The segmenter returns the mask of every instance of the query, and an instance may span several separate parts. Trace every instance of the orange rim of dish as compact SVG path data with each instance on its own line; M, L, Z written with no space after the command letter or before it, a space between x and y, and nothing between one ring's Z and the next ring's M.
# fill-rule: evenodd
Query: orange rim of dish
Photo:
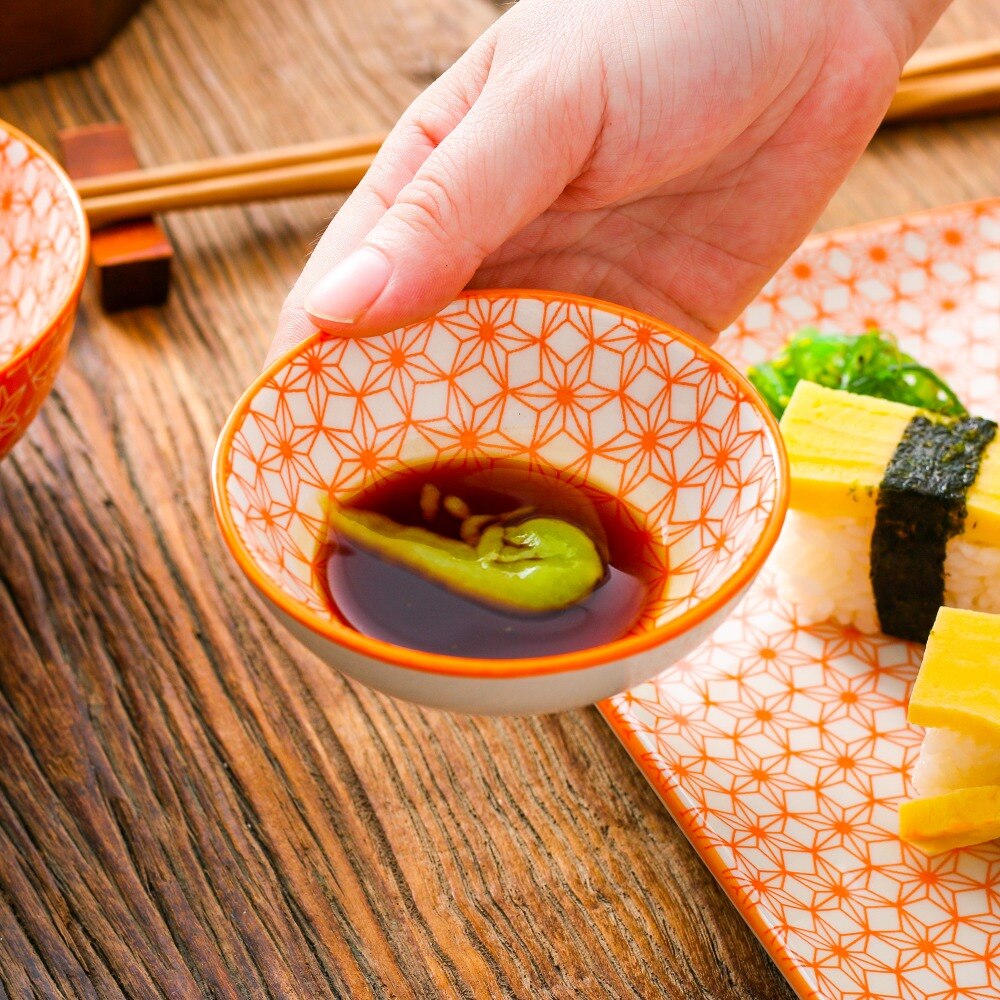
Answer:
M743 394L761 419L768 434L776 469L775 498L764 527L747 558L718 588L682 614L663 625L595 647L551 656L504 659L492 659L450 656L411 649L369 637L337 621L324 618L282 590L258 565L242 542L234 522L226 491L232 440L259 391L295 357L329 335L319 330L280 356L256 377L229 415L218 440L213 459L212 488L215 513L226 544L242 570L259 591L296 622L333 643L382 662L422 672L458 677L493 679L542 676L590 668L638 654L685 633L718 612L750 582L762 566L777 539L788 507L789 483L787 458L776 419L746 379L734 366L705 345L667 323L631 309L582 295L534 289L486 289L463 292L456 300L509 298L564 302L612 313L648 326L690 347L698 356L720 370Z
M62 167L47 150L16 127L0 118L0 130L22 143L47 165L55 175L67 193L76 218L79 237L80 257L71 287L61 302L54 316L41 324L39 332L0 366L0 379L63 324L75 307L83 286L89 265L90 247L90 235L89 226L82 202L73 183Z

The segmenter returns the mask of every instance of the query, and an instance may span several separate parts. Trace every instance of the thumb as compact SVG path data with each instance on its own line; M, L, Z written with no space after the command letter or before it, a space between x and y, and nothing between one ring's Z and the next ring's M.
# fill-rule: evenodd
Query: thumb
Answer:
M541 100L541 88L528 89L509 80L503 84L489 82L466 115L426 159L357 248L318 281L305 298L303 309L318 327L347 336L367 336L421 320L451 301L468 283L486 257L550 206L581 169L594 139L553 102Z

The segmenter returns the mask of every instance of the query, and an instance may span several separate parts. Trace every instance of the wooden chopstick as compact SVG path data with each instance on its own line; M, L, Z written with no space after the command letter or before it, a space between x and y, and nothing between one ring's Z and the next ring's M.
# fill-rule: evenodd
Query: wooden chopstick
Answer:
M96 229L120 220L155 214L164 211L266 200L350 189L357 185L371 164L374 153L324 162L302 163L277 168L133 190L84 199L83 205L92 228Z
M316 162L325 162L362 155L374 154L385 140L385 132L376 132L357 136L285 146L271 149L183 162L83 179L76 182L77 190L83 200L153 187L173 185Z
M1000 109L1000 66L912 77L901 81L884 120L888 122L909 121Z
M937 74L984 68L1000 65L1000 37L996 37L919 50L906 64L901 75L901 81Z
M351 189L360 181L385 138L384 132L181 163L82 180L76 184L92 227L96 229L117 221L172 210L273 199ZM884 121L897 122L1000 109L1000 38L929 49L914 56L907 65Z

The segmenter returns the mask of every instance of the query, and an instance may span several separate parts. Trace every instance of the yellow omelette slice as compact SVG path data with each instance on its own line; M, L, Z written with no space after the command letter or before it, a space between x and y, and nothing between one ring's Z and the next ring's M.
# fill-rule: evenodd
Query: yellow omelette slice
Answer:
M899 811L900 837L931 856L958 848L971 846L1000 837L1000 786L992 785L983 787L966 788L924 798L918 798L902 803Z
M996 741L1000 750L1000 615L944 607L939 610L927 643L922 663L909 702L907 717L909 722L925 727L945 727L984 741Z
M938 612L911 697L908 712L909 721L928 728L913 780L922 796L900 805L900 837L931 855L1000 837L1000 785L995 783L1000 772L1000 616L943 607Z
M879 484L909 422L922 411L904 404L828 388L803 380L797 384L780 423L790 465L790 504L792 509L827 516L847 516L874 519ZM1000 437L985 448L976 478L966 497L967 514L962 538L991 546L1000 545Z

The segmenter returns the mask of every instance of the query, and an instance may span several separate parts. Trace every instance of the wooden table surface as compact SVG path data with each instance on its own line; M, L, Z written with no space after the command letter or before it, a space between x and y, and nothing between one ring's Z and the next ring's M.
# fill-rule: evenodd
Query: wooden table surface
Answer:
M211 513L207 469L214 440L232 402L260 367L281 300L336 199L318 199L178 215L166 221L178 255L174 293L166 309L103 317L88 288L67 363L43 412L0 470L0 990L8 997L581 997L788 998L790 991L594 709L530 720L460 718L400 704L346 682L298 647L272 619L224 550ZM383 127L497 15L487 0L151 0L105 55L89 65L0 88L0 114L53 148L57 128L113 118L128 120L147 165ZM1000 192L1000 115L885 131L877 138L822 219L823 229ZM932 38L935 43L1000 33L999 0L958 0Z

